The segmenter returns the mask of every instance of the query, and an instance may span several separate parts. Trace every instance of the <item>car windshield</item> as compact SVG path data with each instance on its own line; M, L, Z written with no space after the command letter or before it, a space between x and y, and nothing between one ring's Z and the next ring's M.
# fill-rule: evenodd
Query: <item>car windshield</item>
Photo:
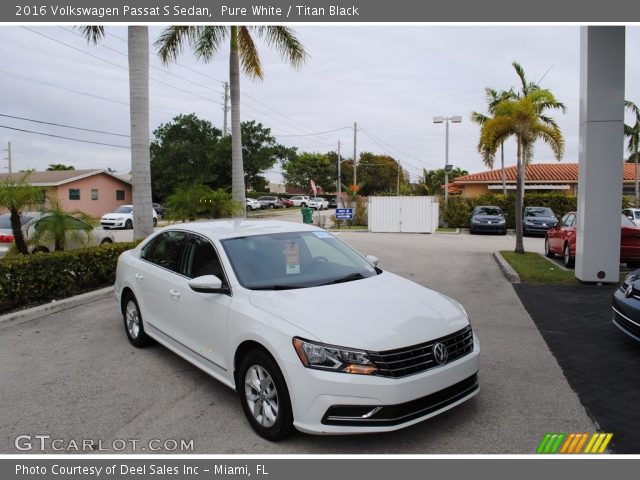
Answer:
M475 215L486 215L497 216L502 215L500 208L496 207L478 207L475 212Z
M240 284L246 288L254 290L278 290L313 287L358 280L376 275L382 271L375 268L359 254L328 232L319 231L293 232L267 234L227 239L221 242Z
M133 207L129 207L123 206L118 208L112 213L132 213L133 209Z
M525 217L554 217L554 213L550 208L542 207L536 207L532 208L525 208Z
M0 229L11 229L10 214L2 214L4 215L0 215ZM31 216L23 215L20 217L21 225L24 225L28 222L34 217Z

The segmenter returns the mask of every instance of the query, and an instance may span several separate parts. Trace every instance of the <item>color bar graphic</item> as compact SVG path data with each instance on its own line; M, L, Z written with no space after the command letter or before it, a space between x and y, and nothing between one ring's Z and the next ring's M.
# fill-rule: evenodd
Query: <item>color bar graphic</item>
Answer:
M537 454L600 454L604 453L613 436L613 433L555 433L551 432L544 435L536 450Z

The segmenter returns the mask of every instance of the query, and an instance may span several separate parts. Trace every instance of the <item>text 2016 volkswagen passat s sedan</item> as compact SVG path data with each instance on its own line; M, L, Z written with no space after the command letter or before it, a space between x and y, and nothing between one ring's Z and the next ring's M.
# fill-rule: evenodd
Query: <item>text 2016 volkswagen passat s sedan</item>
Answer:
M257 434L274 441L285 437L295 428L304 432L319 434L365 433L395 430L416 423L460 404L478 393L479 346L464 309L457 301L379 268L375 257L364 257L330 233L318 228L289 222L232 220L194 223L164 228L118 259L115 291L123 314L126 333L133 346L142 347L153 338L230 387L237 390L247 419Z

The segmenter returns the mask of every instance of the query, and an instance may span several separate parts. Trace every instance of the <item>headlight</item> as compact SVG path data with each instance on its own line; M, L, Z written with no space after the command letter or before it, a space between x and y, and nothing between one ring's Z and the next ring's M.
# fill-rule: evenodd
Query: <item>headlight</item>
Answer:
M476 224L480 223L481 222L475 219L473 219L472 218L471 223Z
M301 361L305 367L323 370L347 373L368 375L377 373L378 369L376 365L369 359L365 351L351 349L340 347L321 344L304 340L297 338L293 338L293 345Z
M496 222L499 224L504 224L505 222L505 220L504 219L500 219Z
M533 225L533 224L530 220L526 220L525 219L524 224L529 225Z

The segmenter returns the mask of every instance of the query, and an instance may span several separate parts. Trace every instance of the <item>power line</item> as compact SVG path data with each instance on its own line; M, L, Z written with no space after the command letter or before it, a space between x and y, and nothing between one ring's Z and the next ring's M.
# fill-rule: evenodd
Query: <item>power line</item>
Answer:
M338 131L347 129L351 129L351 127L343 127L335 129L321 132L310 133L306 134L290 134L284 135L274 134L274 136L281 137L294 137L313 136L317 136L322 134L331 133Z
M8 126L4 125L0 125L0 129L1 128L33 134L51 137L85 143L107 146L129 149L131 148L129 146L125 146L105 143L86 140L79 139L57 135L23 129Z
M386 145L397 152L406 157L412 158L420 163L423 163L423 160L411 155L404 152L394 147L381 139L372 133L364 129L360 129L363 131L369 136L371 140L375 141L374 138L375 138L380 142ZM417 167L409 162L406 162L412 165L416 168L420 168L422 167ZM373 138L370 137L375 137Z
M0 117L4 117L21 120L27 121L35 123L43 124L61 127L90 132L122 137L130 138L130 135L121 134L110 132L79 127L56 123L38 120L28 118L5 114L0 113Z

